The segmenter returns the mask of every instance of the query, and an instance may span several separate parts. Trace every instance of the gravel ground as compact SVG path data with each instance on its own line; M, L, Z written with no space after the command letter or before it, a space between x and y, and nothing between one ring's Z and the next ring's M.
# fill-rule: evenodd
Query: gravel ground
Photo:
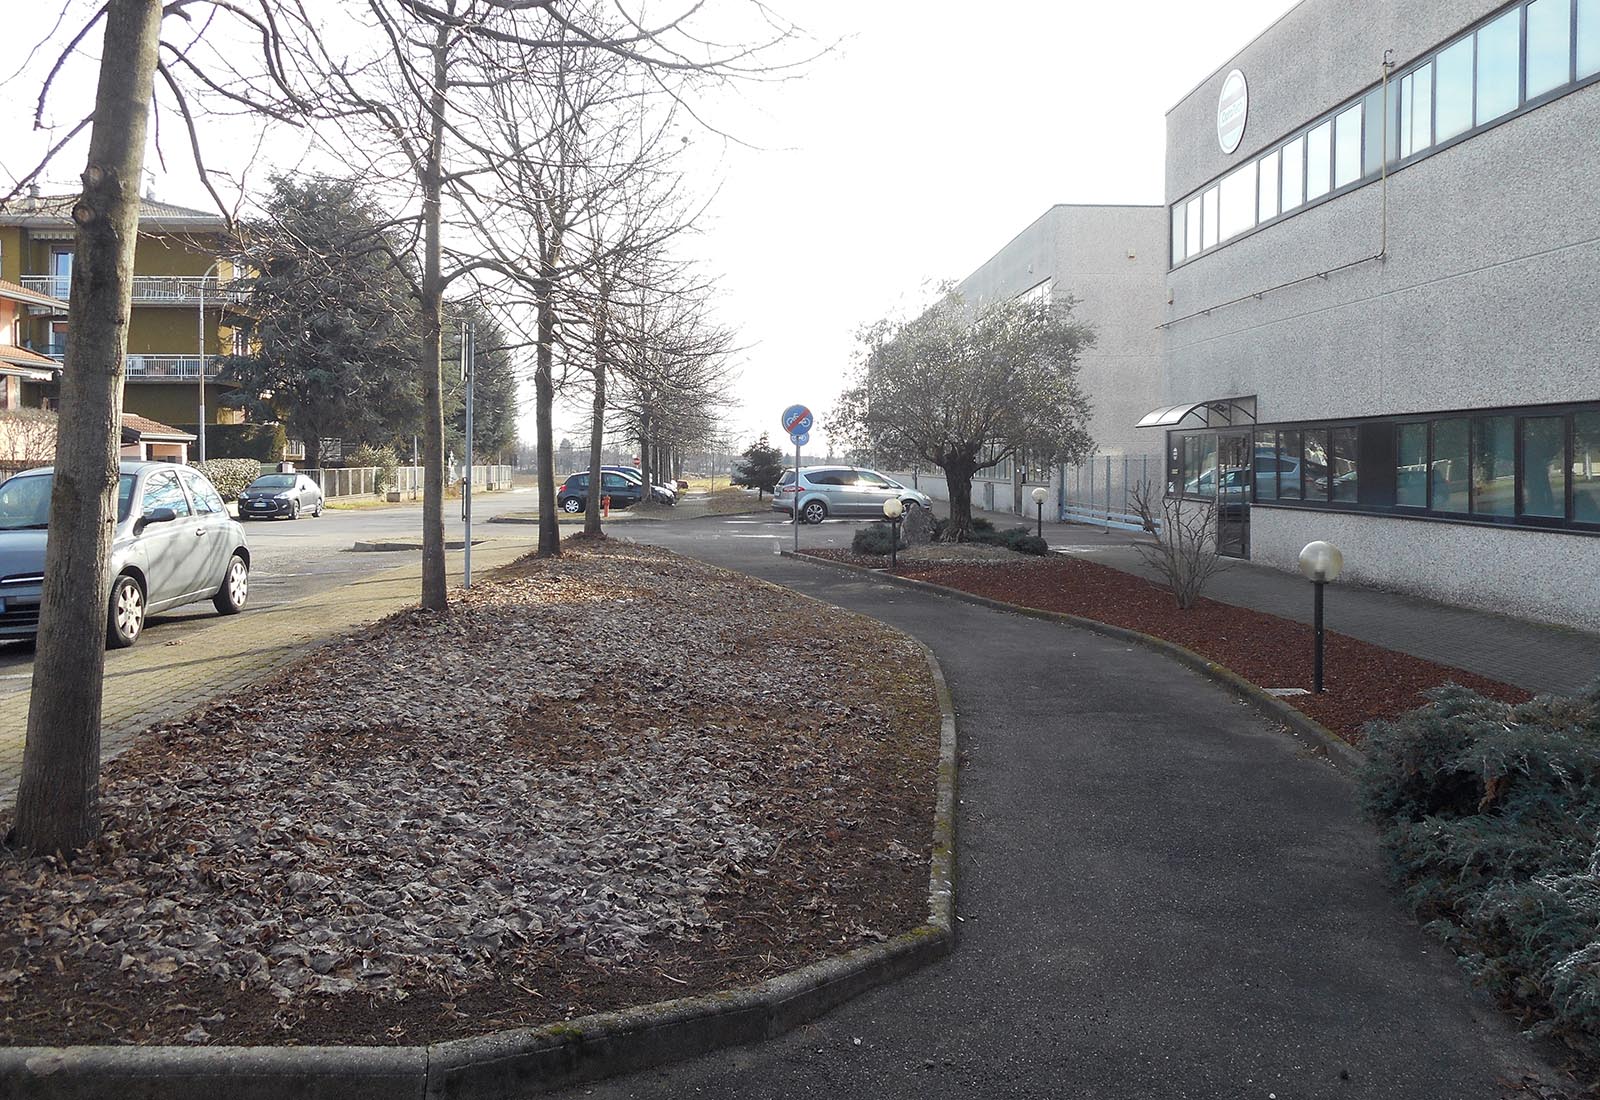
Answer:
M69 865L0 853L0 1040L24 1042L399 1042L534 1023L759 977L910 928L924 920L938 713L918 648L888 628L659 551L623 543L572 544L564 560L517 563L455 602L447 615L405 612L324 649L274 681L148 733L105 773L102 838ZM808 689L803 710L792 707L798 668Z

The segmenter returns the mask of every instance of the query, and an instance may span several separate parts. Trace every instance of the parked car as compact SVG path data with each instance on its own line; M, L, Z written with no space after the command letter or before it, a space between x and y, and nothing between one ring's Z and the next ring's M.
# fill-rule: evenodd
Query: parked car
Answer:
M242 611L247 599L250 556L242 526L230 518L216 489L198 470L170 463L125 461L120 464L117 516L107 576L107 642L114 649L134 644L148 615L209 598L224 616ZM37 633L54 468L24 471L0 484L0 638L30 637Z
M845 517L858 516L882 518L884 502L897 497L907 509L916 507L931 508L933 500L924 493L908 488L876 471L848 466L801 467L797 486L795 470L786 471L773 493L772 510L793 516L797 501L801 519L807 523L816 524L831 516Z
M678 495L676 486L664 484L653 484L651 490L651 498L653 502L671 505L676 504ZM642 485L644 481L642 473L637 468L628 466L601 466L602 471L619 474Z
M261 518L268 519L279 517L298 519L302 512L308 512L314 517L319 517L325 508L325 497L319 485L304 473L275 473L261 476L250 483L241 493L238 499L238 513L241 520Z
M644 489L641 481L630 479L618 473L607 471L602 473L602 494L611 498L611 507L615 509L628 507L639 502L643 497ZM589 476L586 472L569 475L557 493L557 505L562 511L573 514L585 511L587 507Z

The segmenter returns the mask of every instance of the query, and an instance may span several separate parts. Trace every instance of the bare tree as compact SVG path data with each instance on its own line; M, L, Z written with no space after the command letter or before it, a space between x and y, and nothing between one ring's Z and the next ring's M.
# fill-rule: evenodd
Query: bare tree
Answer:
M1188 501L1180 497L1160 498L1150 482L1141 482L1131 490L1130 496L1145 531L1154 537L1154 542L1138 541L1133 545L1147 566L1160 576L1180 609L1191 609L1211 579L1225 568L1224 559L1216 552L1217 506L1211 502Z
M70 289L73 330L62 377L60 418L41 607L24 755L16 803L15 840L22 849L39 852L76 850L99 832L99 749L106 622L106 571L116 517L121 409L141 175L163 9L161 0L110 0L105 10L106 26L83 191L72 212L78 235Z

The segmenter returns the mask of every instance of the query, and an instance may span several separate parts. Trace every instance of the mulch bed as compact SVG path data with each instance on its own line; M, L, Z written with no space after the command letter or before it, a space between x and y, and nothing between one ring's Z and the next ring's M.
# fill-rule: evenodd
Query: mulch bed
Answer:
M1168 591L1142 578L1108 566L1060 554L1038 559L1016 555L1010 563L956 564L900 560L897 575L938 584L1020 606L1075 615L1157 636L1198 652L1262 688L1312 688L1313 633L1310 625L1204 598L1189 610L1179 610ZM1431 662L1334 632L1326 632L1324 694L1287 696L1283 699L1356 746L1363 744L1366 723L1392 717L1428 702L1420 693L1452 681L1497 699L1518 703L1531 697L1525 690L1462 670ZM879 568L887 559L819 549L811 555Z
M911 929L925 921L940 713L919 647L883 626L645 546L570 540L562 560L517 562L455 600L448 614L402 613L322 649L295 668L184 720L154 728L103 771L103 835L68 865L0 850L0 1041L14 1045L93 1043L361 1044L425 1043L749 983ZM804 669L805 700L796 701L796 669Z

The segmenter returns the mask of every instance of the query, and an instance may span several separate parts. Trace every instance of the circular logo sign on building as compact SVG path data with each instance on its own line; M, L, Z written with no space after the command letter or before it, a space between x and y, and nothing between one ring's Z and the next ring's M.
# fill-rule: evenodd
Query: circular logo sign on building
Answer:
M1227 74L1222 86L1217 107L1217 135L1220 147L1225 154L1233 154L1240 145L1246 126L1248 110L1248 91L1244 74L1236 68Z

